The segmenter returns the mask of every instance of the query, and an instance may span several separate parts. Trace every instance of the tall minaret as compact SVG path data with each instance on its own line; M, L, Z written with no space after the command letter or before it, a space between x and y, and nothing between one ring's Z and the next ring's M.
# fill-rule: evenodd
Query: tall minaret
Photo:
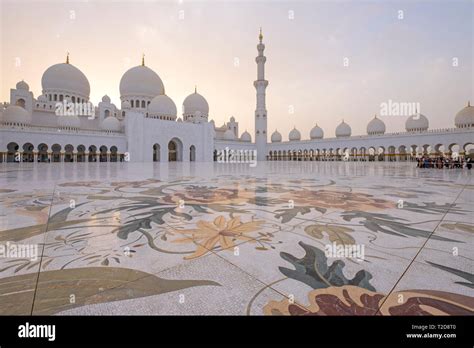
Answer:
M265 99L265 92L268 82L265 78L264 67L266 60L264 53L265 45L262 43L263 37L261 28L260 27L259 42L257 46L258 52L258 56L256 57L257 69L257 80L253 82L256 89L256 100L255 123L255 140L257 152L257 160L262 161L266 160L267 129L267 113Z

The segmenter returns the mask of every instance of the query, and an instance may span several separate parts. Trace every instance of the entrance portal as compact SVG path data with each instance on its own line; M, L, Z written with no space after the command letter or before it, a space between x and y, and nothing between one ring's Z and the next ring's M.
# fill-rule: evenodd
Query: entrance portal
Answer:
M168 159L171 162L177 161L177 146L175 142L174 141L170 141L168 145L169 154Z

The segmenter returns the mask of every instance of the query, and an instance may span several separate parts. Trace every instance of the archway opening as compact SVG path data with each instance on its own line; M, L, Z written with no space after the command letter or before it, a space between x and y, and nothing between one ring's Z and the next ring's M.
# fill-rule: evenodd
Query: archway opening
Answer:
M19 158L15 157L18 155L19 157L18 149L19 151L19 145L17 144L18 143L12 142L7 145L7 162L15 162L19 161Z
M25 143L23 146L23 162L34 162L34 153L33 155L34 146L30 143Z
M89 151L88 162L95 162L97 161L96 150L97 152L97 147L95 145L91 145L89 148Z
M194 145L191 145L190 150L190 156L189 160L192 162L194 162L196 159L196 149Z
M84 145L79 145L77 148L77 162L85 162L85 151L86 149Z
M61 145L57 144L53 144L51 148L52 152L52 155L51 162L60 162L61 160Z
M115 146L111 146L110 151L110 162L117 162L118 158L117 151L118 153L118 148Z
M169 162L182 161L182 150L183 146L181 141L177 138L174 138L169 141L168 146L168 160Z
M38 146L38 161L41 162L50 162L50 160L48 154L48 147L46 144L42 143Z
M107 162L107 154L108 148L104 145L103 145L99 148L100 154L99 162Z
M74 153L74 149L73 145L69 144L67 144L64 148L65 151L64 156L64 162L73 162L74 160L74 156L73 151Z

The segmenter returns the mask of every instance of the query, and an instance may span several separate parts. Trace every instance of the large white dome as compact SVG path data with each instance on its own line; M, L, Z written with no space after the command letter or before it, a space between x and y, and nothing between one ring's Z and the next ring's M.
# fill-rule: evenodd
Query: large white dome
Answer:
M336 137L350 137L351 135L351 128L348 124L343 121L338 125L336 129Z
M292 141L297 141L301 140L301 135L299 131L295 128L294 129L290 131L289 136L289 140Z
M3 115L3 122L6 123L11 123L16 124L27 125L31 124L31 120L32 120L31 116L28 111L21 107L16 105L10 105L4 110Z
M282 135L276 130L272 133L271 138L271 142L281 142L282 140Z
M101 124L101 129L108 131L116 132L120 131L120 122L117 118L113 116L109 116L104 119Z
M183 109L185 115L196 115L197 112L200 112L201 116L208 117L209 111L209 107L208 103L204 97L195 91L194 93L186 97L183 103Z
M421 114L416 114L411 116L406 120L405 126L406 130L406 131L410 132L419 131L423 131L427 130L429 126L429 122L427 117Z
M455 126L459 128L474 127L474 107L470 105L470 102L468 102L468 105L458 112L455 117Z
M250 133L249 133L246 131L241 135L240 140L246 142L251 142L251 137Z
M129 96L134 97L147 97L152 98L158 95L164 94L165 92L163 83L160 77L151 69L143 65L134 67L125 72L121 79L119 88L121 97L125 97Z
M311 129L310 134L310 139L322 139L324 136L324 132L317 124Z
M89 82L85 75L77 68L71 64L67 63L59 63L50 67L44 72L41 83L42 83L43 94L47 94L50 92L62 92L74 95L78 95L87 99L89 98L90 90Z
M171 117L176 120L177 114L177 109L175 104L171 98L166 95L159 95L154 97L148 106L148 112L150 116L162 116Z
M381 120L375 115L375 117L368 123L367 128L367 134L370 135L380 135L385 133L386 129L385 123Z
M57 123L60 128L69 128L76 129L80 128L80 121L79 117L74 115L75 116L58 116L57 119Z

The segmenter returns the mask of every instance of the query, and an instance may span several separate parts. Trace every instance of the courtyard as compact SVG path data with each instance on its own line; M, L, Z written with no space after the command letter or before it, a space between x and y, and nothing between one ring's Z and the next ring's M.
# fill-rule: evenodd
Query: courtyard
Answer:
M468 315L474 311L473 287L474 211L472 173L466 169L419 169L411 162L277 162L259 162L255 168L247 164L189 163L2 163L0 170L0 244L4 247L0 257L0 315L376 315ZM34 249L33 254L21 254Z

